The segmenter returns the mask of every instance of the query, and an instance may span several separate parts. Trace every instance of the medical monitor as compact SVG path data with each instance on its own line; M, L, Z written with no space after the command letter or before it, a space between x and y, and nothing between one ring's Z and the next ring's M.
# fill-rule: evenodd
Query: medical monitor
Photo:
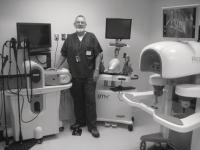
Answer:
M130 39L131 33L131 31L132 19L115 18L106 18L106 30L105 37L108 39Z
M17 36L18 46L19 48L23 48L24 46L24 41L29 41L29 48L32 49L48 48L51 47L51 24L47 23L17 23Z
M163 37L176 38L195 38L196 19L196 7L184 7L176 8L171 7L173 8L167 8L163 9Z

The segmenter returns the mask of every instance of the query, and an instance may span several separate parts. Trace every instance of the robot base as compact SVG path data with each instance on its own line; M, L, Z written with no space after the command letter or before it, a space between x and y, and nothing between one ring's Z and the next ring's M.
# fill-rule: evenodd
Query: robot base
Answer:
M97 118L97 121L100 122L104 123L104 126L109 127L113 127L114 128L118 126L119 124L121 128L122 127L123 127L125 124L128 130L129 131L133 131L134 116L133 118L132 116L132 121L128 121L114 120L109 119Z
M6 93L6 94L9 104L11 111L12 127L14 140L17 141L25 140L30 139L34 139L38 140L38 143L42 143L42 138L45 136L57 134L59 133L59 122L60 124L59 115L60 93L61 90L67 89L71 87L71 84L67 84L65 85L52 86L48 86L41 88L37 88L33 89L33 95L31 101L29 102L26 96L26 90L24 89L21 90L20 105L20 116L21 114L20 123L22 124L19 124L18 109L18 100L17 96L12 94L13 93ZM20 127L21 129L21 135L20 132Z
M131 131L133 131L133 121L134 123L133 111L132 107L127 105L120 97L120 93L119 92L115 92L109 89L98 89L96 92L96 96L97 114L97 121L102 122L104 122L108 124L124 124L128 126L128 130Z

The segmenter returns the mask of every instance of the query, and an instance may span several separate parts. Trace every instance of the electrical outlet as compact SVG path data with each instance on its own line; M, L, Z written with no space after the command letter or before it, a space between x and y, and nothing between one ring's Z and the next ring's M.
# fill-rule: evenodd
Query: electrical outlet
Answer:
M59 34L54 34L54 40L57 41L59 40Z
M61 39L64 41L66 38L66 34L61 34Z

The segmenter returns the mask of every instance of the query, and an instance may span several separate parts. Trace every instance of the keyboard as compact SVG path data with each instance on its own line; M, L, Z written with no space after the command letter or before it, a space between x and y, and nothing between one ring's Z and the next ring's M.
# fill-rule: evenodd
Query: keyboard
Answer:
M118 87L114 87L110 88L110 90L115 91L120 91L133 90L136 88L132 86L125 86L127 87L119 86Z
M124 75L121 73L114 73L104 72L101 74L112 75Z

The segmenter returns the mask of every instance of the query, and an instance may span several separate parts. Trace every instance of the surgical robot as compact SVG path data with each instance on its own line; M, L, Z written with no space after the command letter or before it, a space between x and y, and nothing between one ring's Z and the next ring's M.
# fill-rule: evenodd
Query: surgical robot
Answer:
M200 144L200 102L200 47L200 43L193 41L182 42L170 41L163 41L148 45L141 51L140 58L140 70L143 72L151 72L156 74L151 75L149 79L149 83L154 87L154 92L150 91L144 92L131 91L127 91L123 92L122 96L124 101L130 106L137 107L148 113L152 116L155 121L161 125L161 131L157 134L145 135L141 137L142 141L140 147L141 150L146 150L146 141L151 141L161 143L164 141L173 147L173 149L176 149L176 146L174 147L173 143L170 143L169 135L169 131L174 131L180 133L185 133L192 132L192 136L190 148L189 150L199 150ZM173 93L177 94L178 96L188 98L189 103L191 98L196 98L196 105L194 113L186 117L180 118L172 115L172 107ZM154 98L156 104L159 100L161 101L160 110L150 107L143 102L153 98ZM184 78L192 78L192 80L187 80Z
M60 126L59 114L60 94L61 90L69 89L73 85L70 83L71 77L69 71L59 70L60 71L53 70L55 71L49 70L45 71L40 65L33 61L26 61L24 64L24 69L28 75L26 77L26 83L28 88L26 89L24 88L20 89L19 94L20 98L19 99L20 106L17 99L18 99L17 95L9 91L6 91L6 99L8 100L11 112L11 123L12 125L10 130L11 134L14 138L15 141L25 140L30 139L34 139L38 140L38 144L42 142L43 137L50 135L58 134ZM17 89L13 89L12 91L17 91Z
M115 44L110 44L116 47L115 48L114 58L110 60L109 64L108 65L108 69L103 72L99 77L99 80L97 85L96 94L97 116L97 120L100 122L104 122L106 126L110 126L115 127L119 124L123 125L127 125L128 130L131 131L133 130L133 121L134 123L133 111L132 107L128 106L120 97L120 92L125 90L134 90L134 87L130 86L126 87L121 84L126 83L127 83L134 79L138 79L138 76L135 76L131 77L132 69L130 65L130 57L128 56L124 53L123 57L124 59L124 65L123 70L120 65L121 65L120 59L118 57L120 48L124 46L126 44L120 43L117 39Z

